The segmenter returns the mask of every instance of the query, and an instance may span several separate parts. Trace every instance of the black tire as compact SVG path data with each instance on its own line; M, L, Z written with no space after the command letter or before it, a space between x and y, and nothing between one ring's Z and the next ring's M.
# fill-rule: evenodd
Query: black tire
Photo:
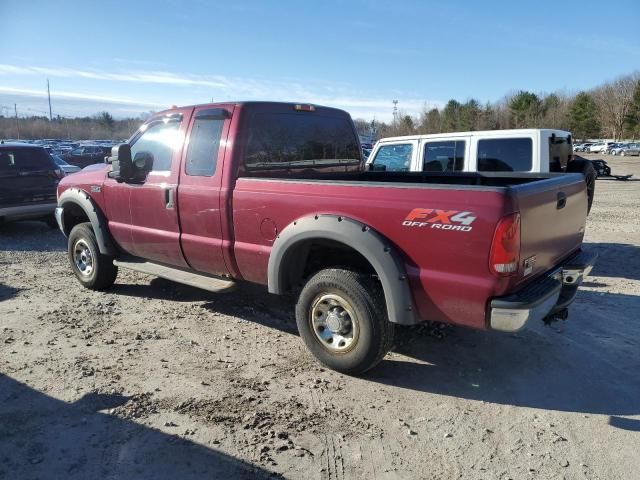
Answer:
M86 222L74 226L70 233L68 241L68 255L72 270L82 285L87 288L94 290L101 290L110 287L115 281L118 272L117 267L113 265L113 257L101 254L98 248L95 235L90 223Z
M576 159L568 163L566 171L569 173L582 173L584 177L587 188L588 206L588 214L590 211L593 203L595 192L595 181L598 175L591 161L581 158L580 159Z
M310 278L300 293L296 306L296 321L300 335L308 348L317 359L328 368L350 375L362 374L380 362L393 345L394 326L387 318L382 289L378 281L368 275L347 270L333 268L319 271ZM336 332L329 327L318 326L318 322L322 322L322 309L328 310L325 319L333 318L346 323L346 329ZM322 335L336 339L336 343L327 339L323 339ZM341 338L349 342L344 345L339 345L344 342ZM349 333L352 338L348 340Z

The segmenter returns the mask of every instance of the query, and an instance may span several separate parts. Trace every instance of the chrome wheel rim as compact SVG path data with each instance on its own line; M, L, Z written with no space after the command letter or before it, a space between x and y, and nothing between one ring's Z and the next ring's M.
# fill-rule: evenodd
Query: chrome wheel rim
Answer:
M75 242L73 250L73 257L75 266L79 273L84 276L90 276L93 271L94 266L93 257L90 247L84 239L81 239Z
M311 326L316 338L323 347L331 352L344 352L348 351L356 345L359 334L359 323L355 311L350 303L342 296L335 294L324 294L317 297L313 302L310 314Z

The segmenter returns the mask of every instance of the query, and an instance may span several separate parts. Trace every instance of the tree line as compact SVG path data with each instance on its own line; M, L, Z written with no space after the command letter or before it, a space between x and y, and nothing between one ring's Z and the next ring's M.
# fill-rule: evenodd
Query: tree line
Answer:
M640 137L640 72L636 72L605 83L589 91L582 91L573 95L557 92L546 94L538 94L522 90L508 95L496 102L483 104L472 98L463 103L453 99L449 100L443 108L426 108L418 117L400 113L389 123L377 123L359 119L355 121L359 134L367 135L374 131L377 138L403 135L517 128L551 128L571 131L575 139L611 138L616 139L634 139Z
M0 116L0 138L7 139L38 139L49 138L78 140L93 139L126 139L138 128L148 114L144 114L138 118L116 119L108 112L101 112L93 116L72 118L58 116L51 120L47 117L42 116L22 117Z

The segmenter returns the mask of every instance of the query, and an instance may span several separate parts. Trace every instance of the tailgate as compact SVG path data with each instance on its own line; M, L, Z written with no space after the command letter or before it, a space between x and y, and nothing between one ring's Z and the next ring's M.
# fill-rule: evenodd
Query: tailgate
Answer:
M557 174L551 178L513 187L521 217L521 256L517 283L524 283L553 268L581 246L587 217L587 202L586 185L581 174Z

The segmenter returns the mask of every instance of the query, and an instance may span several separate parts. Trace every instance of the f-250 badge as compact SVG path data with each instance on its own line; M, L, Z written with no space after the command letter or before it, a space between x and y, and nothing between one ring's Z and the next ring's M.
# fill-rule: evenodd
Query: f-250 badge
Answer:
M468 232L472 230L471 224L477 219L473 213L468 211L445 210L422 208L414 208L407 216L401 225L411 227Z

